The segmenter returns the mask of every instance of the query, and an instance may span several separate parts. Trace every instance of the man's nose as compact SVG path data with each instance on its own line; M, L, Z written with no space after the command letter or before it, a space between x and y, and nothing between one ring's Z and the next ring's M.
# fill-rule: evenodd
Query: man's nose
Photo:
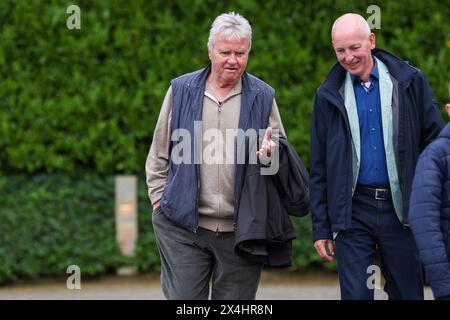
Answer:
M230 64L235 64L237 61L235 54L231 54L229 57L227 62Z
M352 61L353 57L353 56L350 52L346 52L344 56L345 61L346 63L350 63Z

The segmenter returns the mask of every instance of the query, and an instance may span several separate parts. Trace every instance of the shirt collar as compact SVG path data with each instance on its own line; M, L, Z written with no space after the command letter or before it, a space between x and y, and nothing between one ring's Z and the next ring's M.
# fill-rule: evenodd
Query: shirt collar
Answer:
M242 92L242 77L240 77L238 82L234 88L230 91L230 94L237 94Z
M227 100L234 96L238 95L242 93L242 77L240 77L237 84L233 87L224 99L223 101L219 102L210 91L207 85L205 89L204 95L208 97L214 101L219 104L223 103Z

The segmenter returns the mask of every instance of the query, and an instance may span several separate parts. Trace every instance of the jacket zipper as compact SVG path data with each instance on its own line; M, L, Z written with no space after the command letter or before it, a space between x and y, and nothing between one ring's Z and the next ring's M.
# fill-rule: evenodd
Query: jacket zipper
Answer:
M215 164L217 165L217 192L219 196L218 199L218 220L216 230L216 237L220 236L219 235L219 231L220 215L221 217L220 210L221 210L220 205L220 166L219 164ZM221 115L223 100L222 102L218 101L218 112L217 125L219 131L221 128Z

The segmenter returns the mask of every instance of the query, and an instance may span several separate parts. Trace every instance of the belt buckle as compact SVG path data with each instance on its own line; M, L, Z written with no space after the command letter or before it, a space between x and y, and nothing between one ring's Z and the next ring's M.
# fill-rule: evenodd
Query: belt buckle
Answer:
M382 197L384 196L379 196L379 191L380 193L385 192L386 192L389 190L387 189L375 189L375 199L378 200L387 200L387 198L386 196Z

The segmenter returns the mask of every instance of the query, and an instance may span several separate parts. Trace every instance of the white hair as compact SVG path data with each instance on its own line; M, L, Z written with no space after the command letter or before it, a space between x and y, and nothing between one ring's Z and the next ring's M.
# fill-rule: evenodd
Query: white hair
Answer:
M230 12L219 15L214 21L211 27L207 45L208 49L212 49L214 45L215 38L218 36L233 37L237 39L248 38L249 40L249 52L251 48L252 38L252 29L247 19L240 15L234 12Z

